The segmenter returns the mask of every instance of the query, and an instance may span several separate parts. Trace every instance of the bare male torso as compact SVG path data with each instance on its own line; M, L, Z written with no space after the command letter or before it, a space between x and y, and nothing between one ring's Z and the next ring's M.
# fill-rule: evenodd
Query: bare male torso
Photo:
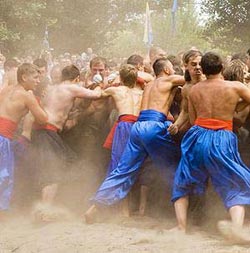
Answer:
M48 118L48 123L52 124L61 130L63 127L70 111L73 107L74 100L77 98L91 98L95 99L100 97L101 93L100 91L94 90L93 91L79 86L75 84L63 84L65 83L54 86L50 86L47 91L46 95L43 100L42 103L45 110L48 114L49 120Z
M168 115L169 109L173 100L176 91L174 88L180 85L184 85L185 82L183 77L175 75L170 75L172 76L158 78L152 82L147 85L147 87L145 87L143 95L142 102L141 110L146 110L150 109L158 111L166 115Z
M193 125L196 118L210 118L224 120L232 120L235 112L236 106L240 98L241 98L249 103L250 101L250 90L243 84L239 82L229 81L225 81L219 78L217 79L210 79L200 82L191 88L189 99L189 106L190 120Z
M126 86L119 86L117 87L112 87L108 88L102 92L103 97L104 96L111 96L114 100L118 113L118 115L122 115L127 114L134 115L138 116L140 111L142 96L143 91L140 89L136 87L134 88L130 88Z
M43 124L46 122L47 118L46 114L39 105L35 97L32 92L28 92L20 85L15 85L11 86L8 86L3 89L0 93L0 117L2 117L13 121L14 122L18 123L28 112L30 110L34 117L37 122Z

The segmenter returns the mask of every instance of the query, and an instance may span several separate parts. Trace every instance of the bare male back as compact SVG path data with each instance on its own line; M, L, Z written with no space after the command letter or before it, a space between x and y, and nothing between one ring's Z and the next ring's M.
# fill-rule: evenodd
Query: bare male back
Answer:
M56 86L49 86L47 93L42 102L43 106L49 117L48 122L56 127L61 130L63 127L68 117L68 115L73 106L74 100L77 98L89 98L93 99L101 97L101 91L97 88L99 90L90 90L72 83L63 83Z
M191 123L193 124L196 118L211 118L225 120L232 120L233 118L236 106L240 98L250 103L250 89L243 84L239 82L235 81L223 81L219 75L217 78L214 78L203 81L192 87L189 98L190 98L189 106Z
M174 95L176 91L174 88L180 85L184 85L184 78L180 76L176 75L171 75L167 77L160 77L148 84L148 85L145 89L143 94L141 110L146 110L150 109L155 110L161 112L166 115L168 114Z
M143 91L137 88L129 88L125 86L119 86L117 87L112 87L105 89L107 90L102 91L102 96L111 96L114 100L119 115L129 114L138 116L140 111L142 96Z
M237 104L240 98L244 100L248 103L250 103L250 89L240 82L234 81L224 81L221 72L223 68L223 64L222 60L219 55L212 52L208 52L202 57L201 61L201 65L203 72L206 76L207 80L200 82L193 86L190 92L189 99L189 109L190 123L193 124L196 118L210 118L222 120L232 120L236 109Z

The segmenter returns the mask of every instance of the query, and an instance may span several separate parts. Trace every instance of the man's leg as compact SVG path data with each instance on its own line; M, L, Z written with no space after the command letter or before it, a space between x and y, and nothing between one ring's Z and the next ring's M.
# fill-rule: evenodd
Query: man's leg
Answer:
M121 215L124 217L128 217L126 218L130 217L129 203L130 195L129 193L128 196L121 201Z
M231 222L227 221L219 221L218 224L218 228L219 230L225 238L229 239L231 242L239 244L250 244L250 236L249 232L243 229L244 218L245 214L245 210L244 206L240 205L237 205L230 208L229 211L231 218Z
M149 187L145 185L141 185L140 190L140 197L139 210L139 214L140 216L144 216L145 215L145 211L147 203L147 199L148 195Z
M45 186L42 190L42 202L45 203L49 204L53 204L55 198L57 193L58 185L59 184L53 184Z
M244 220L245 214L245 207L241 205L235 205L237 206L232 206L229 210L229 211L233 225L236 227L240 227L239 228L243 227Z
M97 209L96 205L92 205L85 213L84 215L85 221L87 224L91 224L95 222L95 217L97 213L98 209Z
M188 202L188 196L186 196L178 199L174 204L175 210L178 226L177 225L178 230L180 230L186 232L187 224L187 213L189 200Z

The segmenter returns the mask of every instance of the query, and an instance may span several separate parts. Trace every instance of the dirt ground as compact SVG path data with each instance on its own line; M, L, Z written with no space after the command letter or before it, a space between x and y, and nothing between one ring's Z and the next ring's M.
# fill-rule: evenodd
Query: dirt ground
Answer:
M60 221L43 224L37 224L32 221L29 208L21 213L14 210L5 221L0 222L0 253L91 253L164 253L243 253L250 252L250 245L245 246L229 244L218 232L216 228L216 224L219 220L229 218L223 207L220 201L213 192L208 192L208 197L206 205L206 218L204 224L198 228L193 226L187 235L168 231L176 225L172 204L165 205L167 198L152 194L148 210L145 217L139 217L134 215L130 218L123 219L111 214L101 219L97 223L90 225L85 224L81 216L89 206L89 199L95 191L99 182L94 182L87 179L94 178L94 171L90 170L88 174L86 172L79 182L74 184L74 188L70 187L62 191L62 205L67 206L74 215L68 217L68 220L62 218ZM25 209L23 205L24 201L21 197L20 201L16 198L15 203L22 203L21 207ZM19 189L23 196L24 189ZM248 213L247 220L250 220ZM89 175L90 171L93 175Z
M82 222L79 218L68 221L64 221L40 225L32 223L28 218L20 217L13 217L9 220L0 224L0 253L34 253L38 252L51 253L104 253L108 252L119 253L132 252L139 253L143 252L158 253L164 252L175 253L179 252L186 253L202 252L207 253L241 253L250 252L250 246L233 245L225 241L215 230L207 231L192 228L188 235L168 231L167 229L173 227L175 223L175 219L159 219L146 217L142 218L135 216L125 220L119 219L88 225Z

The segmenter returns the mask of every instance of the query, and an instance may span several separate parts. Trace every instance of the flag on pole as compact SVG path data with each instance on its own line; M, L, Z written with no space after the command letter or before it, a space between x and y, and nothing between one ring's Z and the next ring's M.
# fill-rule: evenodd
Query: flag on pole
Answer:
M46 25L46 27L43 41L43 50L51 51L50 50L49 39L49 35L48 30Z
M175 15L178 9L178 0L173 0L172 11L171 9L172 19L172 27L171 31L172 29L172 34L175 34L176 30L176 19Z
M150 12L148 1L146 4L146 12L145 25L143 41L149 48L152 45L153 39L152 27L151 23Z

